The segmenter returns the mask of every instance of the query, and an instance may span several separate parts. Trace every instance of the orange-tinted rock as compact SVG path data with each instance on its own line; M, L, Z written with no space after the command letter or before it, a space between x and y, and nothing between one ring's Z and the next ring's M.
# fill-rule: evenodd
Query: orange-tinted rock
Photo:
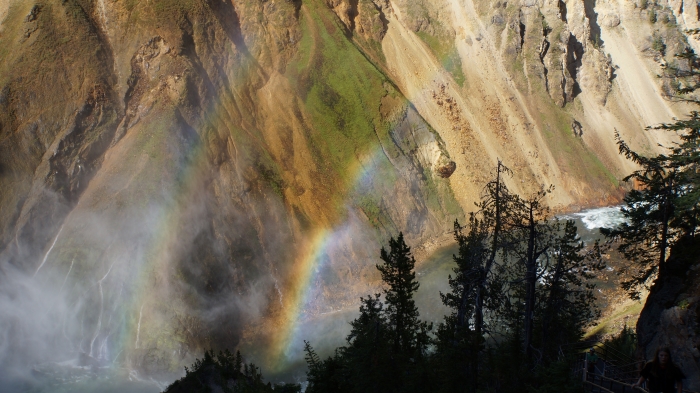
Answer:
M437 168L438 175L443 178L448 178L453 174L456 169L456 163L453 161L451 161L445 165L441 166Z

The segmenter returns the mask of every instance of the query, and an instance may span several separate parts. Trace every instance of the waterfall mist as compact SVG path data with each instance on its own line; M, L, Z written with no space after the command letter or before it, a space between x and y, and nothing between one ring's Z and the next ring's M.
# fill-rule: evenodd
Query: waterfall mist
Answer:
M206 348L241 350L249 361L257 362L272 378L303 378L303 339L312 340L322 353L342 344L360 296L378 291L378 276L374 270L379 248L373 232L367 230L366 225L352 210L330 234L327 246L319 255L312 282L306 283L309 295L300 306L297 325L284 326L279 316L290 304L290 287L297 278L292 270L301 248L309 241L294 220L289 220L279 199L240 195L245 199L221 205L213 191L204 187L186 196L165 192L159 193L159 198L143 205L123 203L118 194L107 208L95 209L80 204L45 237L43 250L22 237L0 255L0 384L21 392L27 386L50 386L67 374L80 374L78 384L93 377L118 374L117 379L128 381L162 381L146 383L146 389L158 389L183 374L183 366L191 364ZM270 352L277 338L293 328L297 333L282 353Z

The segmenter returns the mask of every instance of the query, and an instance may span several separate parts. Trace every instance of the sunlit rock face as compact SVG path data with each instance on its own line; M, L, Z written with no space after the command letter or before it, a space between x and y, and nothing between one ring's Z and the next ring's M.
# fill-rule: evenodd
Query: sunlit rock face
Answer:
M657 5L657 23L636 2L528 1L296 1L162 0L140 1L90 0L11 1L0 4L0 302L0 363L19 369L47 360L82 359L83 363L124 366L147 376L175 372L205 348L248 348L268 369L281 370L296 359L310 319L356 307L359 296L379 291L376 255L388 237L402 231L420 260L473 205L498 158L516 172L509 185L525 195L548 183L557 187L549 202L558 211L616 202L623 191L618 180L632 167L616 154L614 128L635 148L651 152L666 136L642 131L644 126L669 120L685 111L663 99L665 86L654 75L684 44L677 5ZM665 41L665 54L652 43L660 36Z

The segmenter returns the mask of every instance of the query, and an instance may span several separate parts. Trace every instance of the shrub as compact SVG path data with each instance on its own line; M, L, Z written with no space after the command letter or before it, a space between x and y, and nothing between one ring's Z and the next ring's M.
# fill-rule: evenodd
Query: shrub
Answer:
M651 46L654 51L658 52L663 56L665 56L666 46L663 39L660 35L655 35L653 38L652 42L652 46Z

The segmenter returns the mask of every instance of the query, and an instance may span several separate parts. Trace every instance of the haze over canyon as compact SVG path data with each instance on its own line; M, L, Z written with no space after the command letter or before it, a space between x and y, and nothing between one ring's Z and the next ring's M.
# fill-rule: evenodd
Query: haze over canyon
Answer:
M206 348L243 348L270 374L281 373L303 360L303 339L332 330L321 316L357 308L359 297L377 292L381 282L375 267L380 247L401 230L420 263L450 237L453 221L467 217L499 159L516 174L506 180L509 188L525 196L554 184L548 203L556 213L617 204L632 185L620 181L636 167L617 152L615 130L634 150L651 155L673 139L671 133L644 129L687 114L687 106L669 99L668 81L657 77L686 46L700 47L690 29L700 28L697 1L683 0L15 0L0 1L0 368L7 375L21 375L35 364L81 357L135 371L141 378L171 379Z

